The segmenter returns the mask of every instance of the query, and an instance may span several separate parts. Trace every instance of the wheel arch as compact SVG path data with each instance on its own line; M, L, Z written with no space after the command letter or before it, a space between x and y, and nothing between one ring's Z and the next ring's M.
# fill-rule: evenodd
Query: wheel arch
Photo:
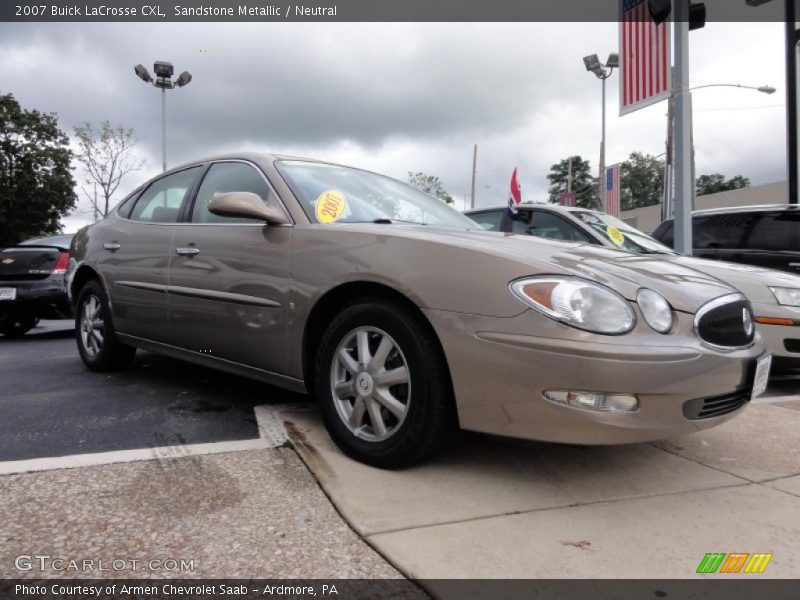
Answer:
M433 326L418 305L403 293L385 284L368 281L351 281L337 286L328 291L317 300L310 312L303 332L302 347L302 359L303 379L308 391L315 389L315 378L314 367L317 348L327 325L342 309L366 298L391 301L401 304L415 315L420 325L428 329L436 343L447 368L447 375L450 379L449 365L441 342Z
M79 266L71 280L69 288L69 295L73 306L77 303L78 297L82 288L91 280L97 280L105 289L105 285L101 276L95 269L88 265L84 264Z

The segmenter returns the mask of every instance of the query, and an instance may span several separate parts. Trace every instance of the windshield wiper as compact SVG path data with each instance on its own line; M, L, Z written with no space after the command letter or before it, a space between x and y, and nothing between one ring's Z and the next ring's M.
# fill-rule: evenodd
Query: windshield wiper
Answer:
M427 223L405 220L390 218L380 218L372 220L372 223L379 224L387 224L402 223L418 225L428 225Z

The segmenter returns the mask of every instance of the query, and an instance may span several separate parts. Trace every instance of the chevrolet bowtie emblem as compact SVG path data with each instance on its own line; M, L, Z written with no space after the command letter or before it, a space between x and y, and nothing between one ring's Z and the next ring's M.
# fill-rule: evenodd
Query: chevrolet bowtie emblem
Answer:
M7 265L9 265L15 262L15 259L13 258L7 258L2 260L2 264Z

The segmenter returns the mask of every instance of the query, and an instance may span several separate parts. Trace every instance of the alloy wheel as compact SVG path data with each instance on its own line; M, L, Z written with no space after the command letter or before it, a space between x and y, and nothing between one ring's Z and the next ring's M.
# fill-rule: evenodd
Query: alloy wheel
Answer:
M99 297L92 295L88 295L83 303L80 322L80 335L82 344L84 349L90 357L95 357L101 352L104 343L105 329L105 324L101 314L102 308Z
M400 429L408 414L411 397L411 379L408 364L397 342L386 331L373 327L363 326L350 331L343 339L333 354L330 385L332 397L339 417L353 435L365 441L380 442L388 439Z

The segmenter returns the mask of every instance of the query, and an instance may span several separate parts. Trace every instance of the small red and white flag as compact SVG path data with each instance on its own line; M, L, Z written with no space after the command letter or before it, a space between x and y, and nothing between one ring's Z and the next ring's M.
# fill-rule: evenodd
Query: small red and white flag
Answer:
M620 114L624 115L669 97L671 88L670 53L670 21L665 21L658 25L654 23L649 13L648 4L645 0L621 0L620 30Z
M605 211L609 216L619 217L620 209L620 164L615 164L606 168L605 181L605 198L604 205Z
M521 190L517 178L517 168L515 167L511 178L508 205L508 210L513 214L517 214L518 210L518 206L521 202Z

